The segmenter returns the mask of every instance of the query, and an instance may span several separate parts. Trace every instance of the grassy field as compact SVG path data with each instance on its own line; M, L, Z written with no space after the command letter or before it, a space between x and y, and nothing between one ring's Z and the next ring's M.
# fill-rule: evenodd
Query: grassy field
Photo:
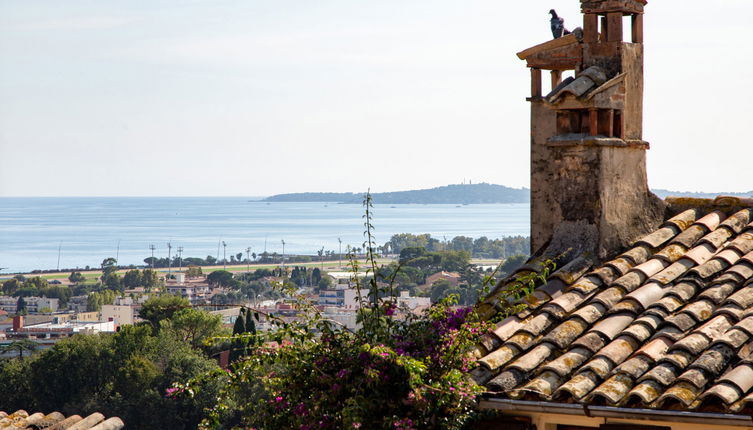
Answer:
M279 264L237 264L224 266L223 265L207 266L201 266L202 271L206 274L219 270L226 270L235 273L241 273L249 270L268 269L280 267ZM335 271L349 271L350 269L347 260L342 260L342 266L340 266L338 261L311 262L303 263L286 263L287 267L301 266L310 267L319 267L328 272ZM58 273L32 274L33 273L23 274L27 277L33 277L38 276L49 281L58 280L64 283L68 283L68 278L71 272L60 272ZM101 275L101 270L80 271L89 282L95 282ZM473 259L471 263L483 265L494 265L499 264L500 260L488 259ZM381 258L377 260L378 264L387 264L395 260L386 258ZM0 281L10 279L14 275L0 275ZM158 273L168 274L168 268L157 268ZM365 261L362 260L358 262L362 270L365 270ZM129 269L124 269L117 272L122 275ZM179 272L177 267L170 270L172 272ZM186 266L181 269L185 270Z
M270 269L280 267L280 264L237 264L231 265L200 266L205 275L218 270L226 270L233 273L240 273L262 269ZM298 263L286 263L286 267L302 266L314 268L319 267L326 271L346 271L350 270L347 260L343 259L340 267L337 261L312 262ZM32 273L22 274L26 277L33 277L38 276L49 281L54 280L58 280L64 283L68 283L68 278L72 272L60 272L58 273L52 273L36 274ZM101 270L82 271L81 272L87 280L87 282L95 282L102 274ZM166 268L157 268L156 271L162 274L167 274L169 271L173 273L180 271L178 267L174 267L169 270ZM381 258L376 261L380 264L388 264L392 259ZM0 281L12 278L15 275L0 275ZM122 275L130 269L123 269L116 272ZM363 266L366 261L360 261L358 265ZM185 266L181 268L185 272Z

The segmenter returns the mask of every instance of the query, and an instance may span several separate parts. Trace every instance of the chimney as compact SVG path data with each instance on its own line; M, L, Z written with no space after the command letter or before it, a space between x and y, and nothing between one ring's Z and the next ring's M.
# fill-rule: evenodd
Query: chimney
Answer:
M528 63L532 76L531 113L531 232L532 254L553 257L563 255L566 261L581 254L601 261L620 251L640 236L657 228L664 218L666 204L648 190L645 155L650 146L642 137L643 57L642 15L645 0L580 0L584 17L584 29L577 28L570 34L530 48L517 55ZM629 16L632 27L630 42L623 41L622 16ZM551 92L543 93L542 70L551 72ZM571 69L575 75L562 81L562 73Z
M13 323L12 328L14 332L18 331L24 327L24 317L20 315L13 317Z

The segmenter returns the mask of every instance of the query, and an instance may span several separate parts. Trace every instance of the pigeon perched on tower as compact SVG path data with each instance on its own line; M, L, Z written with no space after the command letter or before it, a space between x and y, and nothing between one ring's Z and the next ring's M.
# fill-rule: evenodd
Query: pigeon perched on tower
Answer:
M571 33L565 29L564 24L564 19L558 16L555 10L552 9L548 12L553 16L550 20L551 25L551 29L554 39L558 38L562 36Z

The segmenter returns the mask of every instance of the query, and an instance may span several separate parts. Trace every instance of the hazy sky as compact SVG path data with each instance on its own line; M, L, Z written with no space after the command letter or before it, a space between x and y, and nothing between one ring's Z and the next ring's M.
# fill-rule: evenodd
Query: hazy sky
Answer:
M514 53L550 38L548 9L556 7L570 28L580 25L578 0L521 1L489 0L38 0L0 0L0 196L125 195L255 195L307 191L385 191L431 187L469 180L528 187L529 179L529 72ZM648 155L649 183L654 188L708 191L745 191L753 189L750 87L753 80L753 52L749 44L753 0L654 0L645 8L646 76L644 138L652 144Z

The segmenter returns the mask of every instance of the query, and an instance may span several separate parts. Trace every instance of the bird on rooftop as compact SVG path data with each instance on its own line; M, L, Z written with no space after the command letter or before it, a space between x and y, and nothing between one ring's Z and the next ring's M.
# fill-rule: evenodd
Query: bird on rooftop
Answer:
M551 29L554 39L561 37L564 33L564 35L571 33L565 29L564 24L564 19L558 16L555 10L552 9L548 12L553 16L550 20L551 25Z

